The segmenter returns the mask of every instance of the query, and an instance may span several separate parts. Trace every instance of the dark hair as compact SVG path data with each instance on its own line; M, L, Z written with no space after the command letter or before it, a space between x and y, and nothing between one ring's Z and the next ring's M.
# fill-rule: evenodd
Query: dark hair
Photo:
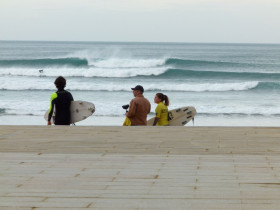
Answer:
M163 101L166 103L163 103L167 106L169 106L169 100L168 96L163 94L164 93L158 93L156 94L159 99L161 99L162 103Z
M59 90L63 90L64 89L66 85L66 81L64 77L60 76L55 80L55 82L54 83Z

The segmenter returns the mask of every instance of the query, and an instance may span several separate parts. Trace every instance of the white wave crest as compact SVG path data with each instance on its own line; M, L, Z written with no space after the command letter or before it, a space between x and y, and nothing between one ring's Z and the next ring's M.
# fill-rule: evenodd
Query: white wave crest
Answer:
M252 89L258 86L259 82L255 81L251 82L229 83L211 83L191 84L183 83L179 84L174 81L167 84L163 82L159 82L150 83L150 80L142 80L140 85L144 85L145 91L172 91L176 92L180 91L185 92L204 92L209 91L213 92L228 91L244 91ZM115 80L97 79L85 79L87 80L71 78L67 80L67 89L71 90L92 91L131 91L130 87L134 87L137 82L137 84L141 81L122 79ZM51 78L43 78L29 77L25 78L17 77L0 77L0 89L5 90L54 90L53 79Z
M105 68L146 68L157 67L165 64L165 59L121 59L113 58L112 59L102 60L90 63L96 67Z
M128 51L118 47L114 47L106 48L103 47L99 48L97 46L97 48L89 50L83 50L74 52L67 55L67 57L75 57L83 59L87 59L90 65L101 68L146 68L157 67L165 64L167 58L135 58L135 55L133 55Z
M213 114L218 115L218 114L222 115L227 114L231 114L242 115L240 114L249 115L262 115L266 116L278 114L280 113L280 108L275 106L269 107L265 107L261 104L257 104L249 106L240 104L238 106L235 102L232 106L232 104L227 104L227 106L223 106L215 105L216 106L210 105L201 105L196 107L198 113L203 114Z
M59 69L53 68L47 68L40 71L40 69L20 68L12 68L0 69L0 76L5 76L9 75L14 76L19 76L42 77L55 77L61 75L68 77L125 77L146 76L159 75L165 72L167 69L163 67L151 68L142 68L144 69L138 68L105 68L107 69L101 68L87 68L89 69L81 68L83 69L75 68L66 68L68 67L62 68L60 67Z
M229 83L209 83L189 84L183 84L167 85L161 88L160 90L169 91L177 91L196 92L205 92L209 91L214 92L214 91L218 92L225 91L243 91L247 90L252 89L258 86L259 82L257 81L251 81L253 82L249 82ZM153 86L147 88L150 90L154 90Z

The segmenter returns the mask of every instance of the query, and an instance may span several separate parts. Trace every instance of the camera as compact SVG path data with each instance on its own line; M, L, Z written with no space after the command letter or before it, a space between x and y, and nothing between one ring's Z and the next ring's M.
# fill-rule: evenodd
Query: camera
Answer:
M129 107L128 103L127 105L123 105L122 108L127 110Z

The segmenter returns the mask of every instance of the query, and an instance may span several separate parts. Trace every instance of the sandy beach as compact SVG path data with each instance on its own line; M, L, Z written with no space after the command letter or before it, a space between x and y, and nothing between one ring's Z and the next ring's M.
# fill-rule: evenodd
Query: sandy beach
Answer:
M276 127L272 128L264 127L114 127L94 126L90 127L26 126L0 126L0 209L82 209L86 208L101 209L279 209L280 159L280 129Z

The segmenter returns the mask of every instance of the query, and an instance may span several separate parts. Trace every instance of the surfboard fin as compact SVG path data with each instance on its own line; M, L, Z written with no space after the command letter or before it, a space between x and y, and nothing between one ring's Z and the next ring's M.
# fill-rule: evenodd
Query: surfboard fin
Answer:
M194 127L194 118L192 118L193 125Z
M93 107L89 107L88 110L92 112L93 114L95 110Z

